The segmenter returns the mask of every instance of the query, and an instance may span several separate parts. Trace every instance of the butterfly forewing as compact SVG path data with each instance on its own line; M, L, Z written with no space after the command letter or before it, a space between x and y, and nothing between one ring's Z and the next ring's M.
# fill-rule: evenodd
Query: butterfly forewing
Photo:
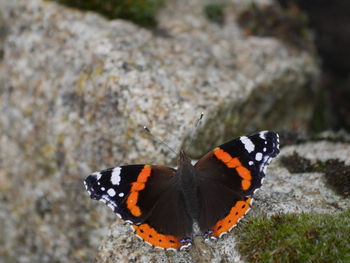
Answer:
M132 183L137 181L137 177L143 169L145 165L141 164L142 165L129 165L106 169L99 172L96 172L88 176L84 182L87 191L92 199L98 200L104 203L110 207L115 213L123 219L127 221L132 221L141 222L143 218L138 218L131 214L129 209L127 208L126 201L131 191Z
M276 157L279 152L279 137L277 133L269 131L261 131L261 132L253 134L249 136L242 136L219 146L219 148L238 160L243 168L237 168L235 169L239 174L242 179L244 179L244 175L248 175L250 172L251 179L250 183L246 182L245 187L248 189L243 189L246 196L253 194L255 190L261 187L262 179L264 178L267 166L270 162L272 157ZM242 187L245 182L242 182Z

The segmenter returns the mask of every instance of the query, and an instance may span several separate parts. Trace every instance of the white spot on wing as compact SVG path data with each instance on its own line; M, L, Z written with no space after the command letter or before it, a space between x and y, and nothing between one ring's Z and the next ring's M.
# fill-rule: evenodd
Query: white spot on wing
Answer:
M108 188L107 194L112 197L116 195L116 193L114 189L110 188L109 190Z
M113 185L119 185L121 179L120 176L121 169L120 167L116 167L115 169L114 167L111 177L111 181Z
M101 187L101 190L104 191L105 191L105 187Z
M102 174L100 172L96 172L91 175L95 177L97 181L101 178Z
M249 165L253 165L255 163L253 161L249 161Z
M264 131L262 131L259 133L259 137L265 140L266 140L266 133L268 132Z
M123 197L124 195L124 193L122 192L118 194L119 197Z
M257 152L255 158L256 160L257 161L261 161L263 156L262 153L258 152L258 154Z
M245 148L248 152L249 153L251 153L253 150L254 152L255 146L251 140L247 137L245 136L241 136L243 137L240 137L241 142L243 143Z
M267 152L265 151L267 150L265 146L263 149L263 152Z

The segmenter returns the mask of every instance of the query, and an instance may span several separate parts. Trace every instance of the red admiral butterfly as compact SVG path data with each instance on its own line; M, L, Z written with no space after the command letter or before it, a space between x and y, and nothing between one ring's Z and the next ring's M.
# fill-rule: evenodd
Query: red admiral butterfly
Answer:
M206 154L194 165L184 151L181 151L177 170L165 166L144 164L136 165L127 165L96 172L88 176L84 183L91 198L104 202L120 217L127 222L131 223L135 233L145 241L154 246L169 249L180 249L192 245L193 224L196 223L205 238L216 238L231 230L237 223L250 209L254 192L261 186L267 165L279 152L279 135L270 131L262 131L253 135L240 137L223 144Z

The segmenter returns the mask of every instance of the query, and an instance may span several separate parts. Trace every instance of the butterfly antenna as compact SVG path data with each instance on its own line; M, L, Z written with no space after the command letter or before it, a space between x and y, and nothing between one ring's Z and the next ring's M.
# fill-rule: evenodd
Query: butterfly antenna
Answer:
M159 143L164 145L165 146L172 152L176 155L177 155L177 152L174 150L165 142L151 133L151 132L147 126L145 126L143 127L146 132L156 141Z
M200 116L197 120L193 128L192 129L191 134L190 141L189 145L191 145L194 139L195 134L197 130L197 129L201 123L204 116L204 114L205 113L201 112Z

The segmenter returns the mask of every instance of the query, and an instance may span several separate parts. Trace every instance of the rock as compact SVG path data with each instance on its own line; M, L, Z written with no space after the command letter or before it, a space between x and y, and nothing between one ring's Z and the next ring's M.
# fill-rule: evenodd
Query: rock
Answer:
M318 79L318 67L315 59L311 53L289 47L277 39L245 36L232 17L224 27L207 22L198 8L204 4L199 0L188 6L172 0L160 15L160 27L165 34L157 34L121 20L108 21L96 14L70 9L52 2L36 0L0 1L2 15L6 24L6 34L1 43L3 54L0 66L0 78L2 85L0 95L1 162L0 179L0 234L1 254L6 262L86 262L95 257L96 250L114 217L108 209L90 200L84 189L83 180L92 171L127 163L161 163L174 166L174 155L142 131L142 125L148 125L155 135L165 139L177 152L188 140L194 123L202 110L207 114L203 125L198 129L197 138L189 151L195 156L233 136L261 129L276 129L289 128L305 130L311 114L313 89ZM211 252L219 256L220 250Z
M203 242L202 238L200 237L194 239L195 244L190 249L181 251L171 251L153 248L137 238L136 235L131 235L131 229L127 225L117 222L111 225L108 236L104 239L97 255L96 262L103 262L107 263L120 262L140 262L144 263L149 262L209 262L242 262L238 253L235 249L235 240L234 235L230 234L228 238L221 239L216 242L214 241L209 241Z
M258 192L257 199L264 201L260 207L260 213L271 215L278 213L294 213L305 212L328 213L334 213L342 211L350 207L349 199L337 194L328 184L324 173L312 171L308 172L292 173L287 170L281 162L271 165L269 177L265 181L261 191ZM350 166L350 151L348 143L337 143L324 140L317 142L311 142L285 147L281 152L278 161L286 157L290 157L295 153L313 163L317 161L324 163L325 166L328 161L334 159L345 162L345 165ZM333 173L334 177L333 180L335 180L336 173L335 169Z

